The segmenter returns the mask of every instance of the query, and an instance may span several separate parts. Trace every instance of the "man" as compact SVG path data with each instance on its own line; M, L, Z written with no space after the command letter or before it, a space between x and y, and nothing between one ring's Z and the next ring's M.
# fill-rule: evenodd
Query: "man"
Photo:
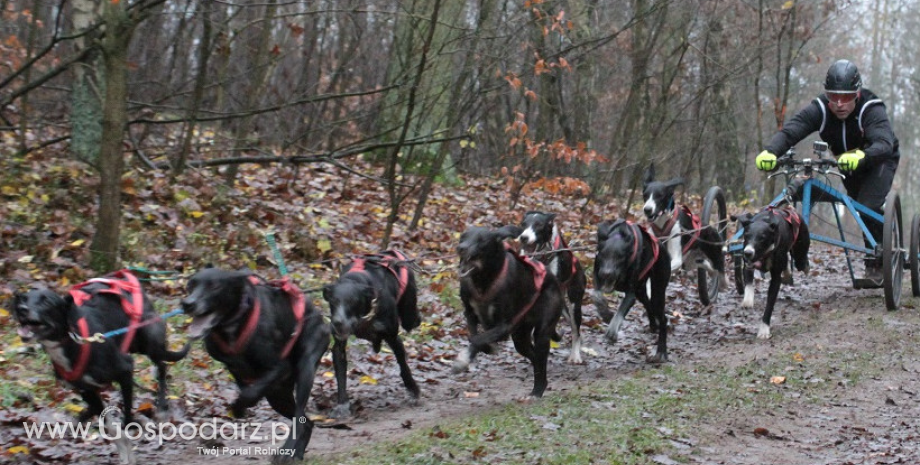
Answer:
M776 169L777 154L784 154L787 150L812 133L818 132L822 140L828 143L831 151L837 159L839 169L847 176L843 183L849 196L861 204L881 214L883 205L892 183L899 161L899 143L892 130L884 104L874 93L862 87L862 81L856 65L847 60L837 60L827 71L824 94L819 96L787 122L779 132L772 137L764 149L756 158L757 169L768 171ZM880 282L882 277L880 258L871 256L866 259L866 278ZM881 243L883 224L873 221L866 221L867 228L877 242Z

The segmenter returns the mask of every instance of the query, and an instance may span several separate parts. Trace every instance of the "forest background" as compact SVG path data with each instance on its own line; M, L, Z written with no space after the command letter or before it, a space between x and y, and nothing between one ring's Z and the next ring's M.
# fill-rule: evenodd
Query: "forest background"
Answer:
M628 212L646 165L656 163L660 177L684 176L688 193L698 194L717 184L733 199L761 203L776 190L752 165L753 156L783 121L821 92L824 72L835 59L848 58L860 65L865 85L885 100L904 154L896 182L908 213L916 208L918 166L914 161L920 127L915 125L920 99L920 7L908 0L835 1L831 0L475 0L335 1L0 0L0 129L7 181L74 159L89 170L71 181L96 190L98 203L91 216L88 265L100 272L120 267L125 195L131 195L131 178L165 176L168 183L189 171L211 166L229 187L238 180L239 166L285 164L296 177L303 165L334 164L355 176L370 176L387 191L386 220L378 245L388 246L395 226L415 230L423 217L432 182L457 182L459 173L502 177L515 200L534 189L579 194L588 202L609 202ZM36 167L29 159L38 156L61 160ZM3 193L9 200L23 198L10 184ZM2 219L15 227L16 217Z

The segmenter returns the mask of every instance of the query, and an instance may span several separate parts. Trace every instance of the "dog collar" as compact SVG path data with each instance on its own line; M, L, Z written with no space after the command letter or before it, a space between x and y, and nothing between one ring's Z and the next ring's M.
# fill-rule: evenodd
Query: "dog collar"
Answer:
M650 225L655 234L659 239L668 237L672 228L673 228L678 219L679 213L678 209L671 209L672 213L667 221L660 228L657 224L658 217L655 221L649 222Z

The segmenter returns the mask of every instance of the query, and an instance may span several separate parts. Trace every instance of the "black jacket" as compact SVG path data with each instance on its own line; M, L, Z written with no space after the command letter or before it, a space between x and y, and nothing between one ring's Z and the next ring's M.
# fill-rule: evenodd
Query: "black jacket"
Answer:
M899 143L892 130L884 104L876 95L867 89L863 88L857 100L854 111L844 120L840 120L828 109L828 100L823 94L815 99L786 122L781 130L771 138L765 149L778 156L782 156L787 150L812 133L818 131L821 139L829 144L830 151L836 156L855 149L861 149L872 164L888 160L899 161Z

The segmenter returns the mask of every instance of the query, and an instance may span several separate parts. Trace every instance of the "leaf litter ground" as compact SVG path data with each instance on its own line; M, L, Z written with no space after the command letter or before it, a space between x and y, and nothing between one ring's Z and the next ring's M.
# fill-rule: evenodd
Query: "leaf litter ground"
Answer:
M712 308L700 309L695 292L695 277L685 274L669 287L668 308L673 329L669 337L671 365L733 367L800 354L811 362L832 351L870 356L876 374L857 383L828 386L817 401L788 396L774 406L754 412L728 405L719 417L699 425L681 453L685 462L707 464L834 464L917 463L919 456L917 398L920 363L916 361L917 300L907 298L901 311L886 312L880 291L852 291L840 251L819 245L813 247L811 275L782 290L774 320L774 337L767 342L755 339L762 298L754 309L740 309L740 296L726 291ZM465 336L451 251L457 235L466 225L514 223L528 208L560 212L562 224L583 263L590 266L594 224L615 214L615 209L591 204L583 212L571 206L584 200L559 198L538 192L512 211L503 185L495 180L468 180L468 189L438 188L418 233L396 228L396 243L419 259L424 289L420 297L426 324L405 338L414 374L423 391L419 405L409 402L390 353L373 354L368 344L353 341L349 347L349 392L357 411L353 418L328 422L315 430L307 455L308 460L365 447L369 442L392 441L421 428L518 401L531 387L530 366L506 343L496 355L481 357L467 374L452 374L449 367ZM136 187L127 227L148 225L132 232L137 244L167 242L169 246L134 252L139 262L154 269L190 270L210 259L232 266L254 266L270 276L275 265L257 233L271 226L280 232L280 243L293 277L304 279L304 288L333 280L336 260L355 252L374 250L386 203L383 193L368 181L345 183L334 170L318 170L301 179L245 176L233 192L212 192L203 175L177 187L154 179ZM97 438L84 443L27 439L21 425L23 421L64 421L81 403L73 394L53 381L47 359L14 342L14 324L8 316L0 318L6 328L4 408L0 413L0 462L115 463L114 447ZM585 365L567 364L568 330L562 323L563 341L550 358L548 396L588 386L598 380L629 377L641 370L656 370L643 362L654 342L640 304L631 312L620 342L613 347L603 340L604 327L591 304L585 305ZM171 421L200 423L217 417L227 422L227 405L237 394L227 374L198 347L171 374ZM21 258L45 254L55 266L5 266L6 292L40 281L63 288L90 274L79 267L80 239L89 233L53 215L44 240L9 250L19 264L41 262ZM200 449L215 447L249 447L260 442L173 440L162 446L147 440L136 445L142 463L252 463L262 457L206 456ZM314 386L310 410L321 417L334 405L335 384L327 355ZM173 306L181 292L181 281L151 284L152 295ZM246 421L277 422L277 416L262 401ZM151 369L142 363L137 377L140 386L153 386ZM148 413L152 393L140 391L134 406ZM185 322L171 322L173 344L181 343ZM162 223L189 233L184 235L156 231ZM194 198L213 196L210 210ZM804 373L819 383L827 373ZM118 394L109 393L109 403L118 402ZM12 235L3 234L9 247Z

